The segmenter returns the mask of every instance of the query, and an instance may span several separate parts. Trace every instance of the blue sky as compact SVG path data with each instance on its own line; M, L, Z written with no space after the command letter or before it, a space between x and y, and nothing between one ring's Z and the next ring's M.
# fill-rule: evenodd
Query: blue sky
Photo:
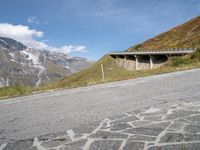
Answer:
M43 44L51 50L65 51L66 52L73 56L82 56L94 60L98 59L108 52L118 50L124 50L135 44L139 43L145 40L184 22L196 16L200 15L200 0L0 0L0 19L1 17L0 26L0 36L6 36L7 32L15 32L13 33L9 33L9 36L26 43L30 43L34 46L38 44Z

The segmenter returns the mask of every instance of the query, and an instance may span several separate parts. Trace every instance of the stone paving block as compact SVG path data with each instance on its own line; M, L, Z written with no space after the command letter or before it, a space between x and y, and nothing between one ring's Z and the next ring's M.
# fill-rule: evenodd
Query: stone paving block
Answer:
M115 121L111 122L111 125L122 123L130 122L135 121L140 119L135 116L129 116L131 117L127 117L119 119Z
M63 145L65 146L59 150L82 150L83 148L83 147L87 141L86 139L82 139L80 140L66 144L67 145Z
M157 146L153 146L148 149L149 150L199 150L200 146L200 143L186 143L182 144L177 144L171 145Z
M100 122L96 122L96 123L85 125L78 128L75 128L73 129L74 133L78 134L87 133L91 133L93 131L99 126Z
M183 118L180 119L177 119L173 121L179 123L184 123L189 124L191 122Z
M184 129L186 131L184 132L192 133L196 133L200 132L200 125L186 125Z
M170 131L180 131L185 125L183 123L177 122L175 122L173 123L169 126L167 130Z
M69 139L65 138L59 138L57 139L53 139L46 141L42 142L41 145L46 148L51 148L56 147L60 145L62 145L70 141Z
M29 139L25 140L21 140L8 143L7 146L2 150L37 150L36 147L32 147L33 143L33 139Z
M184 141L184 135L181 133L167 133L162 137L161 138L159 142L160 143L169 143L176 142L180 142Z
M111 120L113 120L120 119L126 117L128 117L124 114L120 114L122 115L118 115L107 117Z
M200 135L198 134L185 134L184 137L184 141L188 142L195 141L200 141Z
M4 138L0 138L0 146L5 143L6 143L6 139Z
M150 112L152 111L148 112L149 111L139 114L142 116L153 116L162 115L166 114L168 110L166 109L156 109L158 110L154 109L156 110L154 111Z
M145 142L155 141L156 137L151 136L139 135L133 135L129 137L130 140L139 141L147 141Z
M128 113L135 115L136 115L140 114L144 112L144 109L136 109L138 110L129 111Z
M111 139L113 138L118 139L116 138L120 139L124 139L128 137L128 135L115 132L102 131L98 131L95 133L90 135L89 138L93 138L104 139Z
M192 123L196 122L194 123L200 123L200 115L196 115L191 117L186 117L187 120L192 122Z
M136 122L131 122L132 125L136 127L143 126L151 123L155 123L156 122L148 121L134 121Z
M127 141L123 149L124 150L143 150L144 146L145 143L143 142L138 142L131 140L127 140Z
M154 146L155 145L155 141L153 144L153 142L149 142L148 144L147 142L147 146Z
M131 128L133 127L127 123L120 123L118 124L112 125L110 128L111 131L117 131L126 129Z
M68 137L68 134L64 131L65 132L60 132L54 133L43 135L38 137L39 141L44 141L57 138L58 137Z
M118 140L96 140L98 141L94 141L90 146L89 150L118 150L120 146L122 143L122 141Z
M135 134L140 134L147 135L156 136L162 132L170 123L168 122L164 122L162 123L158 123L154 124L146 125L145 126L131 129L129 129L122 132L126 133Z
M109 122L107 121L103 123L101 128L99 129L107 129L111 126L107 123Z
M143 121L144 120L151 121L162 121L162 116L160 115L158 116L148 116L144 117Z
M167 120L171 120L183 117L189 116L193 114L197 114L200 113L200 112L196 111L192 111L182 110L178 110L171 113L172 114L167 115L165 119Z

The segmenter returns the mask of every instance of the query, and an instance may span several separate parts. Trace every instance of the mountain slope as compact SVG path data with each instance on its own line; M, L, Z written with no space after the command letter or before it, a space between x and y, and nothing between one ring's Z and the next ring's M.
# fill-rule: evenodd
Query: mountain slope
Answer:
M174 48L193 47L200 47L200 16L194 18L189 21L170 30L152 38L140 44L134 46L128 49L128 51L133 51L140 48L143 49L155 49L170 48Z
M8 86L17 84L24 85L37 86L61 79L88 67L93 63L84 58L75 57L75 58L69 56L65 54L58 53L38 50L29 48L19 42L12 39L0 37L0 87Z

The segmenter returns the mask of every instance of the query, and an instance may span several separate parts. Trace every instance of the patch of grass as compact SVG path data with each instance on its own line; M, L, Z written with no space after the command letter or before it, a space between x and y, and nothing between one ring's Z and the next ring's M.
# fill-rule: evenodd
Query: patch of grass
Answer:
M12 86L0 88L0 98L6 98L19 96L24 95L30 94L32 90L32 88L27 86L21 86L15 85L17 86Z
M199 48L196 52L190 55L183 56L181 57L179 56L170 58L168 65L172 66L173 67L180 67L184 66L195 65L200 63L200 50Z
M176 56L178 57L173 57L169 60L171 60L170 65L174 67L179 67L184 66L190 64L191 64L192 61L189 59L187 59L183 57L180 57Z
M143 44L138 44L133 47L136 49L136 50L140 48L142 45Z
M200 61L200 48L198 48L196 52L191 55L191 59L196 61Z

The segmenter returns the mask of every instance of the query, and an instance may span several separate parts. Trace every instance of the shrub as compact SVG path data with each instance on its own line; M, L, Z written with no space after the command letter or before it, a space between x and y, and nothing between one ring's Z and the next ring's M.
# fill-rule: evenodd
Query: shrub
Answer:
M198 48L196 52L192 54L191 59L200 60L200 48Z
M136 50L140 48L142 45L143 44L138 44L134 46L134 50L135 48Z
M172 57L170 61L170 65L173 67L177 67L187 65L191 63L191 60L187 58L183 57Z

